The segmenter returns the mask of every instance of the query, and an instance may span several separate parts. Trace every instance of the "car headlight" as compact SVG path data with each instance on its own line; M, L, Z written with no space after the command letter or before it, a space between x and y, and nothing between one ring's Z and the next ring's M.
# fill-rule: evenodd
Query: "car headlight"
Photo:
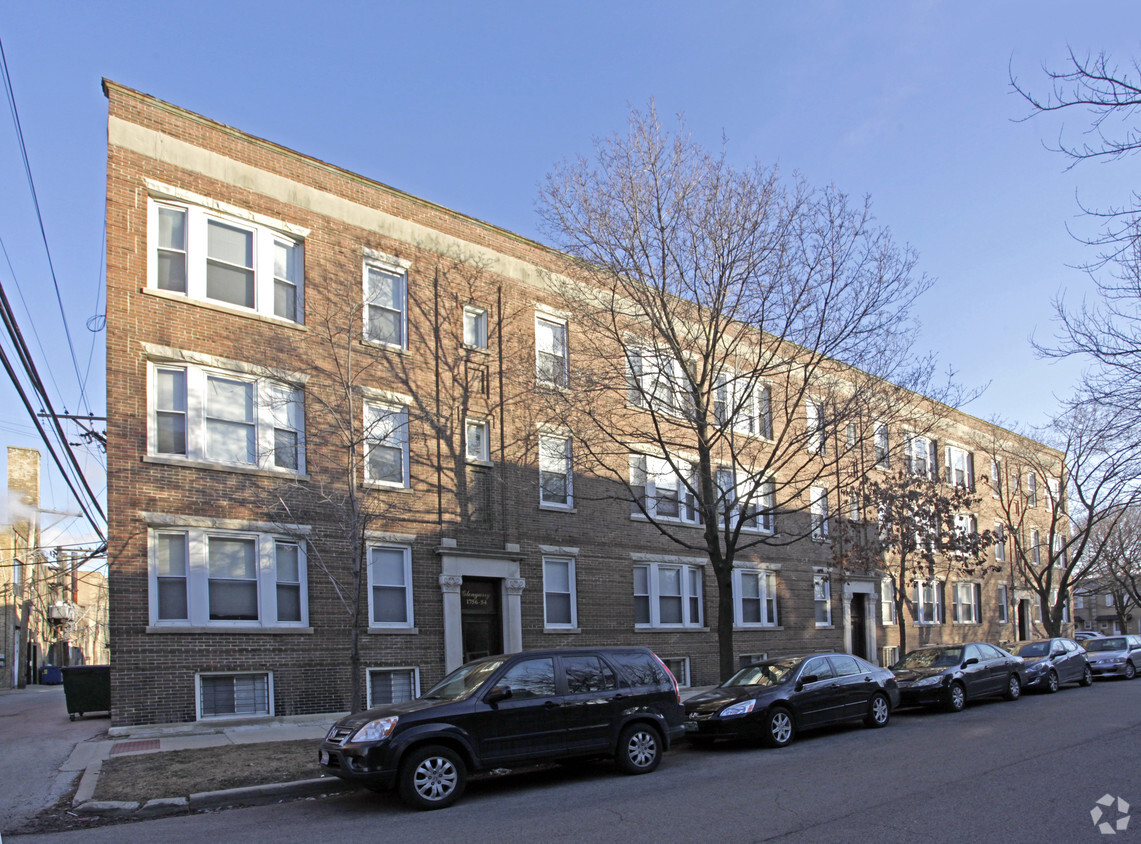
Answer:
M1048 667L1046 663L1042 662L1038 662L1027 667L1027 673L1032 675L1041 673Z
M756 701L751 699L747 701L729 706L720 713L721 717L741 716L752 712Z
M944 679L944 675L935 675L923 678L914 683L914 686L918 687L927 686L933 686L941 684Z
M353 742L373 742L383 740L390 736L398 721L398 716L392 716L371 721L357 730L353 737Z

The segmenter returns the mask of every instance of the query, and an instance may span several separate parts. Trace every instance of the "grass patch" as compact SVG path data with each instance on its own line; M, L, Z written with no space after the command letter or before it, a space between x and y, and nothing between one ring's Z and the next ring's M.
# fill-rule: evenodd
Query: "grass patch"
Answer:
M103 762L93 799L104 801L145 801L150 799L187 796L194 793L315 778L322 774L317 759L318 740L302 740L256 743L116 757Z

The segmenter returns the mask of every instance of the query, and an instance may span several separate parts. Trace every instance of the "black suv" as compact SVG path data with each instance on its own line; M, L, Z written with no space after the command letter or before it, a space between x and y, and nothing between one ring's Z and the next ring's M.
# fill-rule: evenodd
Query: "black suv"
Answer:
M338 720L320 746L319 761L329 773L382 791L396 786L404 801L419 809L445 808L455 802L465 789L467 773L546 761L612 755L623 772L636 775L653 771L671 742L684 734L683 711L675 679L663 663L648 649L631 647L533 651L485 658L459 667L421 697L408 702L384 705Z

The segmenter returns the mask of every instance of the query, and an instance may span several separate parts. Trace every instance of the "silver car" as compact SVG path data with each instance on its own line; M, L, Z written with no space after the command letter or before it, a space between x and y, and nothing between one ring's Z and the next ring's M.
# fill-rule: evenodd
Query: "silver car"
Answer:
M1128 679L1133 679L1141 666L1141 635L1121 635L1086 640L1083 644L1086 650L1092 672L1096 676L1122 676Z

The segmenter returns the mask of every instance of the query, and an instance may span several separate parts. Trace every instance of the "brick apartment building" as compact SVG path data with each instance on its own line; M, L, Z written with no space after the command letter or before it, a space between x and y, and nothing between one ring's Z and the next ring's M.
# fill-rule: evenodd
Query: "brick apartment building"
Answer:
M537 243L105 80L108 101L107 276L109 582L114 725L343 711L350 708L353 580L349 537L366 514L358 644L361 688L370 704L414 695L469 658L490 652L605 643L647 645L668 661L683 684L711 684L717 676L714 579L701 555L687 553L598 491L606 481L576 473L574 437L543 415L524 387L574 369L575 324L542 280L561 257ZM832 577L828 544L807 540L744 555L737 587L736 657L836 648L882 661L897 641L879 577ZM930 590L916 641L1009 640L1031 632L1030 596L1001 574ZM989 425L953 411L945 425L963 443ZM959 447L951 457L973 474L974 457ZM799 522L811 519L807 507L777 517Z

